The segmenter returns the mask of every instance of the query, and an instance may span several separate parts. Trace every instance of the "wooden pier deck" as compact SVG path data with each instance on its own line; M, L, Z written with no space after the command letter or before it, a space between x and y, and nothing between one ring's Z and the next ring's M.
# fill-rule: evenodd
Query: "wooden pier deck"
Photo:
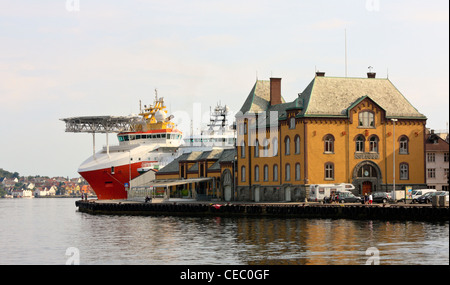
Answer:
M371 205L353 204L330 204L308 203L255 203L235 202L231 203L221 202L170 202L154 201L150 203L136 202L124 200L80 200L75 202L80 212L92 214L117 215L143 215L154 216L158 215L209 216L246 217L275 217L298 218L366 219L383 220L437 221L435 222L449 221L449 207L436 207L428 205L394 204L375 204Z

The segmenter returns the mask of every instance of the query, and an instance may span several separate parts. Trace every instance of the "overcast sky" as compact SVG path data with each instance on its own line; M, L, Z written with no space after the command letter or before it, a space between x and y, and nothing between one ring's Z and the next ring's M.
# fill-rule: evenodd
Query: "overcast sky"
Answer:
M449 2L445 0L417 1L376 0L252 1L245 0L205 1L85 0L0 0L0 168L24 175L61 176L78 177L77 168L92 152L92 135L65 133L65 125L59 118L89 115L126 115L139 112L139 99L145 104L152 103L155 87L164 98L171 112L184 111L192 113L194 103L201 103L202 114L220 101L230 107L232 111L238 111L257 78L267 80L272 76L282 78L282 96L290 102L313 80L315 70L325 71L327 76L345 76L345 30L347 34L348 77L365 77L370 65L379 79L388 77L400 91L420 112L428 117L427 127L445 131L449 117ZM97 150L105 143L104 135L97 135ZM110 142L116 144L117 137L110 135Z

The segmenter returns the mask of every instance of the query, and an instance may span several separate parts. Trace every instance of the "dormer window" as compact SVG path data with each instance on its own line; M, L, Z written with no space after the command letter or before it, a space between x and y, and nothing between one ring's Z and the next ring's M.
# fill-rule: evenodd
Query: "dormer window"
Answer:
M359 127L370 128L375 128L374 115L372 112L368 111L364 111L359 113Z

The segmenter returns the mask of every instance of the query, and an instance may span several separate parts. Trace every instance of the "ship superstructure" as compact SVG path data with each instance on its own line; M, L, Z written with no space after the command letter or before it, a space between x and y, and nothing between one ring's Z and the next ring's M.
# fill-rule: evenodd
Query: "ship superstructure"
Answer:
M199 134L194 134L194 130L191 128L191 135L183 138L183 143L180 148L180 153L185 153L195 151L205 151L215 149L227 149L234 148L236 143L236 133L232 125L230 125L228 121L229 111L229 107L218 104L214 109L210 109L210 121L206 128L202 130Z

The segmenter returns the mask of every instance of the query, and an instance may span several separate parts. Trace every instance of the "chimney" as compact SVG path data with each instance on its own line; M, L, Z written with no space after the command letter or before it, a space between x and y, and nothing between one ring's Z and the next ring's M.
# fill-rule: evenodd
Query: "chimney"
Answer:
M282 103L281 96L281 78L270 78L270 105L275 105L280 104Z
M324 77L325 76L325 72L323 72L317 71L316 74L317 77Z
M368 72L367 74L368 78L376 78L376 73L374 72Z

